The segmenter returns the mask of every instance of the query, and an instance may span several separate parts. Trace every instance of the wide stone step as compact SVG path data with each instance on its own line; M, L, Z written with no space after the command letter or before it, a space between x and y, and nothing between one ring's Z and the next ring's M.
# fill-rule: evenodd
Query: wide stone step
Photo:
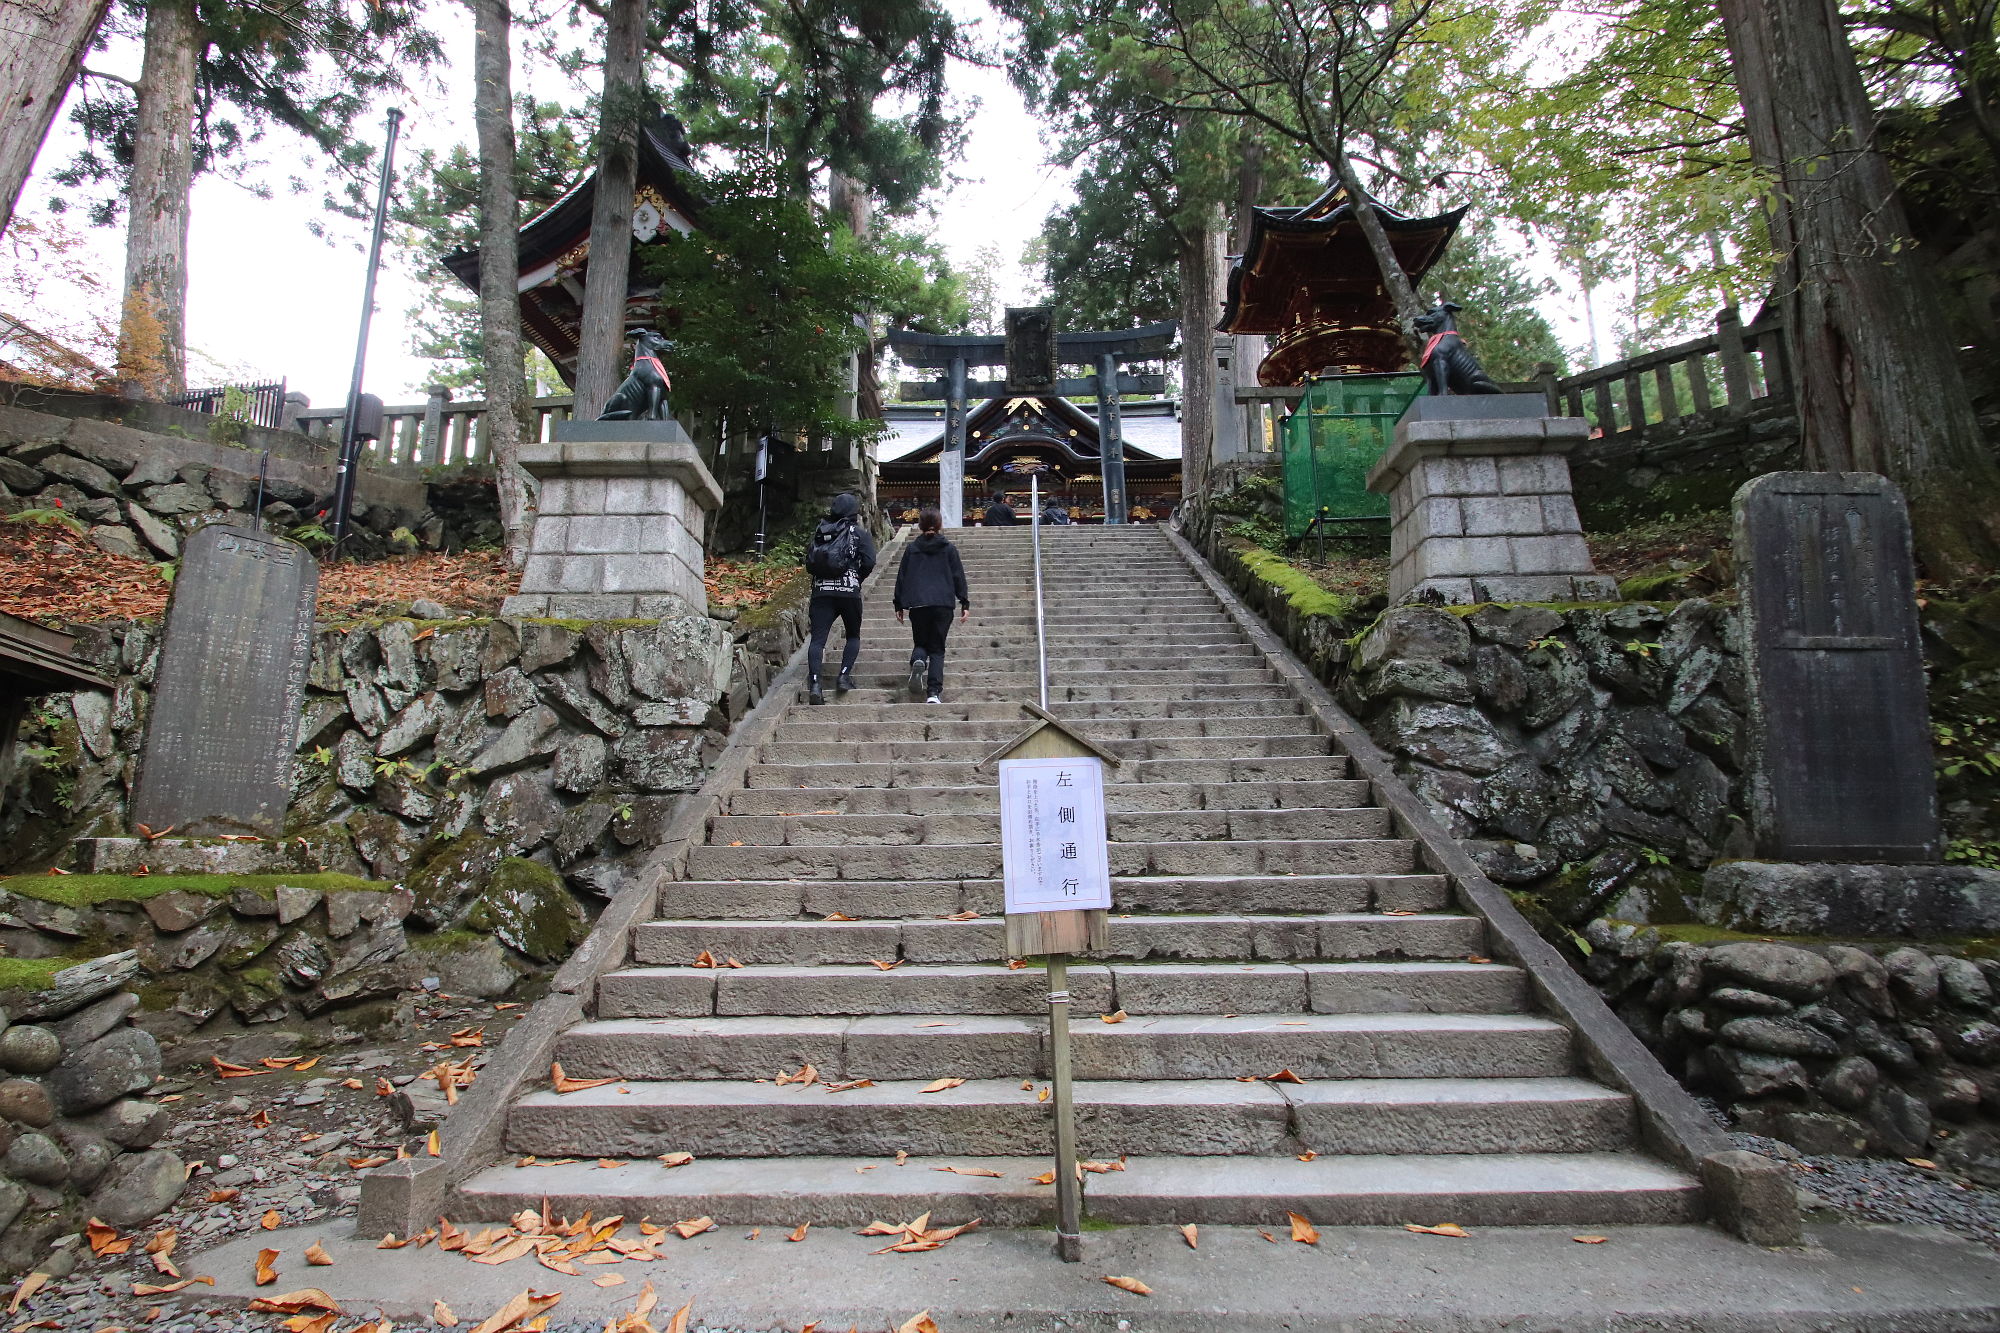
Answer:
M992 813L880 814L822 814L719 816L708 821L711 845L789 847L999 844L1001 823L996 800L990 797L985 804ZM1388 812L1378 807L1232 810L1227 809L1114 812L1107 816L1108 836L1113 843L1188 841L1328 840L1387 837L1392 830Z
M1061 684L1067 687L1172 687L1183 697L1201 693L1220 694L1227 688L1265 683L1273 679L1268 671L1226 668L1175 669L1160 665L1167 659L1159 657L1152 660L1151 667L1115 670L1070 670L1062 675ZM982 673L982 684L991 689L1012 688L1016 698L1033 699L1038 681L1031 669L1019 671ZM801 685L799 698L804 699L804 690ZM1057 684L1053 672L1050 684Z
M1097 718L1122 719L1194 717L1286 716L1303 714L1305 710L1296 699L1276 694L1216 699L1160 699L1066 705L1054 711L1065 720L1084 725ZM828 695L828 704L814 707L809 719L823 723L900 721L909 717L912 705L906 697L889 704L851 702L852 696ZM974 722L1007 722L1024 729L1032 719L1015 703L988 701L949 701L925 709L938 719Z
M1110 922L1108 945L1092 955L1104 959L1252 959L1287 960L1467 957L1483 946L1483 925L1477 918L1445 914L1398 916L1364 913L1317 916L1250 916L1216 915L1117 917ZM741 921L677 920L641 922L631 945L634 960L640 964L687 965L704 953L745 963L789 964L892 963L974 963L1006 960L1002 919L974 920Z
M994 769L974 761L912 763L874 761L862 763L757 763L746 771L746 786L756 788L806 788L838 783L845 786L883 788L993 785L997 780ZM1328 780L1346 778L1350 766L1344 755L1317 754L1309 756L1143 760L1124 761L1114 772L1121 783Z
M1249 1015L1234 1017L1133 1016L1112 1025L1079 1013L1072 1020L1072 1067L1079 1079L1231 1079L1288 1069L1305 1079L1396 1078L1534 1078L1566 1076L1572 1069L1569 1031L1548 1019L1522 1015ZM811 1065L822 1081L930 1079L942 1070L967 1078L1047 1078L1051 1070L1047 1022L1030 1016L966 1016L950 1020L896 1015L864 1018L798 1017L603 1020L581 1024L562 1035L556 1054L569 1077L656 1080L767 1079Z
M1705 1215L1696 1181L1633 1152L1566 1154L1410 1155L1326 1155L1304 1163L1292 1157L1129 1157L1120 1171L1085 1174L1084 1203L1092 1220L1123 1225L1249 1225L1284 1233L1288 1212L1300 1212L1321 1226L1383 1226L1452 1220L1469 1227L1516 1225L1659 1225L1698 1221ZM1054 1188L1033 1183L1051 1169L1046 1145L1037 1156L912 1158L900 1165L884 1157L703 1158L677 1169L640 1159L614 1170L599 1169L593 1159L564 1164L501 1165L480 1172L460 1187L453 1218L497 1222L526 1209L547 1209L559 1217L618 1214L662 1219L709 1216L724 1226L862 1226L875 1219L907 1220L928 1212L940 1227L980 1220L988 1227L1047 1227L1054 1220ZM952 1168L1000 1172L1000 1178L957 1174Z
M979 740L997 743L1018 735L1026 726L1025 720L976 721L928 717L922 706L912 702L898 720L878 722L823 721L819 707L793 708L781 722L775 738L780 743L842 743L865 745L886 742ZM1298 734L1318 730L1316 720L1293 714L1236 717L1171 717L1144 719L1095 718L1074 720L1073 726L1093 743L1164 737L1261 737Z
M1330 741L1324 734L1268 734L1251 737L1183 735L1158 736L1131 740L1107 739L1102 748L1121 759L1234 758L1245 756L1311 756L1329 753ZM864 753L872 762L919 763L984 760L993 750L993 741L975 740L887 742L862 748L842 743L769 742L760 748L758 759L763 763L800 765L849 763Z
M1213 783L1110 783L1105 788L1106 808L1112 813L1207 810L1266 811L1300 808L1352 808L1369 804L1372 798L1371 784L1361 780ZM990 785L977 787L911 788L874 788L742 789L727 793L724 813L737 816L819 814L930 816L989 812L997 810L997 789Z
M832 913L862 919L942 918L969 911L993 917L1003 910L1003 889L998 879L911 881L827 881L786 879L669 882L660 888L660 916L671 919L822 919ZM1445 907L1449 897L1446 881L1438 874L1300 875L1231 877L1119 877L1112 882L1113 903L1120 912L1287 913L1435 912Z
M1631 1136L1631 1098L1579 1078L1355 1079L1286 1084L1227 1080L1079 1080L1074 1086L1078 1151L1098 1160L1136 1153L1188 1155L1439 1152L1484 1153L1607 1151L1625 1146ZM505 1131L508 1151L544 1156L639 1157L678 1151L732 1158L848 1154L1029 1155L1048 1146L1051 1110L1029 1080L973 1079L932 1094L918 1080L891 1080L835 1093L824 1086L726 1081L661 1082L633 1080L568 1093L534 1092L513 1105Z
M1069 971L1069 989L1077 1012L1209 1015L1292 1013L1512 1013L1527 1008L1523 973L1509 965L1465 961L1081 965ZM906 964L889 971L864 966L631 967L608 974L599 982L599 1017L683 1017L764 1015L1035 1014L1045 1012L1046 975L1035 967Z
M991 878L1001 874L1001 850L996 844L924 845L914 846L841 845L760 847L702 846L691 851L687 873L701 879L805 878L857 880ZM1369 837L1355 839L1265 842L1228 841L1111 843L1108 864L1112 875L1239 875L1299 873L1400 874L1415 870L1415 844L1409 840Z
M1112 705L1124 702L1154 702L1187 701L1197 693L1186 687L1165 683L1132 684L1102 673L1088 680L1051 679L1050 708L1059 713L1064 705ZM1002 703L1017 709L1022 702L1037 700L1037 682L1026 674L1017 680L981 684L975 687L950 687L944 706L971 703ZM911 702L901 680L891 685L869 685L845 695L827 694L828 707L844 704L864 706L906 705ZM1214 695L1232 700L1255 699L1297 699L1291 688L1268 674L1258 681L1233 683L1225 690L1213 691ZM803 687L795 695L798 702L806 700Z

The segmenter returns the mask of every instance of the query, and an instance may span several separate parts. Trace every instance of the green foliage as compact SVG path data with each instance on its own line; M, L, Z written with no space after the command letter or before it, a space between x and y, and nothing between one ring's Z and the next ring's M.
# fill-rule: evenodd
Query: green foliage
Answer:
M334 539L331 533L317 523L305 523L292 528L285 534L289 539L317 552L331 547Z
M740 169L704 179L703 230L644 248L641 261L648 276L659 284L661 308L671 312L665 331L675 344L671 360L676 408L763 427L793 439L858 439L878 427L845 418L840 409L845 358L866 346L865 328L856 319L868 312L907 328L962 319L962 307L935 257L891 233L863 242L821 219L808 202L783 192L782 174L773 164L753 160Z
M6 521L12 523L29 523L44 526L62 527L79 534L87 532L87 525L75 516L58 507L33 507L19 510L6 516Z
M262 197L271 190L253 177L254 156L271 128L284 128L303 138L327 160L341 179L341 192L325 198L326 209L359 217L372 181L376 125L367 123L365 139L355 137L372 105L385 93L404 88L406 77L435 63L443 55L436 37L421 23L422 7L416 0L301 0L281 5L231 3L227 0L192 0L195 34L194 173L222 172ZM123 82L89 80L86 95L74 100L71 117L83 133L84 147L51 177L67 189L48 200L52 211L81 205L100 226L112 223L120 213L131 158L137 99ZM98 40L136 40L143 31L146 5L139 0L121 0L107 15ZM288 185L295 194L308 188L303 176L294 171ZM108 187L100 196L78 195L90 186Z
M1948 719L1933 718L1931 727L1938 771L1943 777L1954 778L1967 774L1989 778L2000 777L2000 719L1979 715Z
M1948 844L1944 859L1949 863L1964 864L1987 869L2000 870L2000 843L1980 843L1967 839L1954 839Z
M23 991L49 989L54 983L53 978L57 972L90 960L84 957L57 957L44 959L0 958L0 991Z

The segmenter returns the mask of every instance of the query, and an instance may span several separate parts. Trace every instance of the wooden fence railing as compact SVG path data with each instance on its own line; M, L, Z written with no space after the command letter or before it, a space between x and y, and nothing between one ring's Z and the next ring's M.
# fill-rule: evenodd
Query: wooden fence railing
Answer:
M468 467L489 461L483 427L487 406L484 400L452 401L447 390L435 389L424 404L385 405L381 438L364 445L363 463L374 470L394 474L411 474L430 469ZM331 443L339 437L345 408L305 408L295 413L296 430ZM574 396L564 395L534 399L531 439L548 440L554 423L571 418Z
M1610 440L1630 439L1647 431L1682 429L1701 422L1741 416L1791 401L1792 385L1782 321L1775 316L1746 326L1732 307L1718 314L1714 334L1561 378L1547 365L1535 381L1501 384L1506 392L1543 392L1552 415L1582 417L1593 423L1595 436ZM1277 422L1304 393L1303 386L1237 386L1234 397L1244 407L1245 453L1262 454L1276 450Z

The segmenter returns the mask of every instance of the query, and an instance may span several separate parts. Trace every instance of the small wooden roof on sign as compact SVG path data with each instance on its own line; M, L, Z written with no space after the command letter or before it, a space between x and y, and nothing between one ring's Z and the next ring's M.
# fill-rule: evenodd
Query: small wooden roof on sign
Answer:
M1035 704L1023 702L1022 709L1036 720L1021 733L1003 744L976 766L982 768L1004 759L1022 758L1096 757L1114 769L1120 765L1121 760L1079 733L1070 725Z

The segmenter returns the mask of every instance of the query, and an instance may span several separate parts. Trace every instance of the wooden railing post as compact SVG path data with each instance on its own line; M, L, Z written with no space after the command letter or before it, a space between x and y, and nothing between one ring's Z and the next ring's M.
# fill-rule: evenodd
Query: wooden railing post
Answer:
M1747 411L1752 394L1740 313L1733 304L1719 312L1716 318L1718 359L1721 363L1726 395L1726 407L1733 412Z
M1560 400L1557 382L1556 368L1553 363L1544 361L1536 365L1535 380L1544 396L1548 415L1558 416L1563 414L1563 405Z

